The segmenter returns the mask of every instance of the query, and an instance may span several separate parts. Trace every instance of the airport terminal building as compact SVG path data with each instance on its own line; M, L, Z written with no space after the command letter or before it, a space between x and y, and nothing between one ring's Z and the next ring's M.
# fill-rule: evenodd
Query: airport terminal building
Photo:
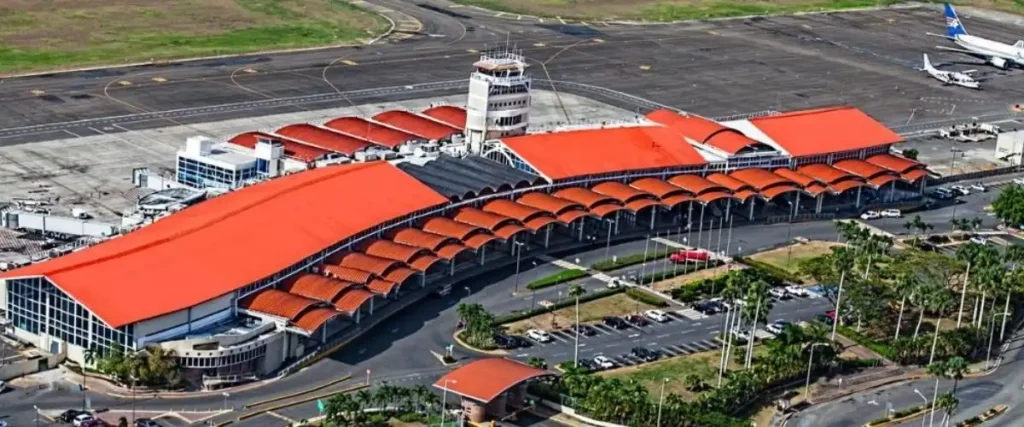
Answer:
M651 111L641 124L609 124L599 128L527 133L529 79L518 55L485 55L477 66L467 107L443 106L420 112L392 111L370 118L353 117L236 137L243 144L269 138L291 160L308 161L370 149L400 152L403 145L428 142L442 146L466 146L414 159L368 160L318 167L248 185L181 210L140 229L67 254L0 275L0 303L18 338L83 364L85 348L141 350L155 344L175 351L188 381L207 388L260 378L302 360L325 345L419 296L429 287L514 259L518 251L541 253L547 249L676 227L758 221L768 217L822 214L918 196L928 173L925 166L890 152L900 137L855 107L838 107L797 111L722 123L693 114L668 110Z

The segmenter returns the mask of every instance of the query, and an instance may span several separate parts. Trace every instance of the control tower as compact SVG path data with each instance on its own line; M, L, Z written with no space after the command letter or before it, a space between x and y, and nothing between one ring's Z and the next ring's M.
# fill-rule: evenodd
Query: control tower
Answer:
M474 71L470 76L465 135L471 151L479 153L481 145L485 140L525 134L529 120L531 79L525 72L527 65L521 53L504 49L499 51L482 53L479 61L474 64Z

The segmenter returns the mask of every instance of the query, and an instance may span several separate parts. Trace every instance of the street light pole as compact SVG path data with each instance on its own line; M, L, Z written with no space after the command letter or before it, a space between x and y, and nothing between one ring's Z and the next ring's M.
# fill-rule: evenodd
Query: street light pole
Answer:
M610 239L612 232L613 223L615 223L611 220L605 220L609 223L607 235L606 244L605 258L609 257L610 245Z
M815 343L811 345L809 357L808 368L805 383L805 402L810 403L809 384L810 380L810 376L813 364L813 358L814 348L821 345L827 345L827 343Z
M226 392L223 392L222 395L224 398L223 406L223 410L226 411L227 409L227 401L230 396L230 393Z
M33 404L33 408L35 411L35 421L36 427L39 427L39 416L40 410L38 406L34 405Z
M522 247L523 244L517 241L514 243L514 247L517 253L516 258L516 265L514 283L514 290L513 295L516 295L518 292L519 276L520 272L520 266Z
M925 396L921 393L919 389L914 389L914 392L920 396L923 400L924 401L924 405L926 408L929 402L929 401L926 396ZM922 420L921 427L925 427L925 423L926 417L922 416Z
M576 314L575 323L574 327L575 331L574 354L574 367L578 367L579 353L579 339L580 329L579 306L579 294L575 295Z
M660 391L658 408L657 417L657 427L661 427L661 423L662 409L664 400L665 384L669 381L665 377L662 382Z
M449 379L444 381L443 386L443 391L442 402L440 406L441 426L443 427L445 422L445 414L446 400L448 388L448 382L455 383L458 381Z

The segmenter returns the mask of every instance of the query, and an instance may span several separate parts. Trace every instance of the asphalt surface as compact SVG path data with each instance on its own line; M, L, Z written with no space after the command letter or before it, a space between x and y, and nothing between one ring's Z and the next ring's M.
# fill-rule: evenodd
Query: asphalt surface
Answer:
M443 0L425 0L415 3L392 0L373 0L422 20L425 30L405 40L387 40L368 46L52 74L6 79L0 85L0 146L82 135L140 129L445 94L462 93L477 51L507 46L518 48L529 58L539 88L577 93L642 113L662 105L716 117L770 110L787 110L839 104L853 104L898 130L933 127L936 121L1005 116L1024 92L1018 83L1021 70L1000 71L970 63L972 58L931 50L935 62L968 61L955 67L980 68L986 90L976 91L944 86L916 70L921 54L942 41L924 34L942 31L944 21L939 11L930 7L642 26L601 23L566 23L491 16L471 8L451 9ZM972 34L1007 40L1016 27L977 18L963 17Z

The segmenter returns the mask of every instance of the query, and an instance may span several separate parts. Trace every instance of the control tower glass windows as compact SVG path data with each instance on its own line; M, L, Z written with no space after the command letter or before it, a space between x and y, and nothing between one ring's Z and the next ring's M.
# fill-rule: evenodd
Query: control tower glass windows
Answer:
M523 116L519 115L520 116L505 117L501 117L496 119L495 124L499 126L511 126L519 124L523 122Z
M491 95L502 95L513 94L528 93L529 89L528 85L524 85L504 86L491 86L489 93Z

